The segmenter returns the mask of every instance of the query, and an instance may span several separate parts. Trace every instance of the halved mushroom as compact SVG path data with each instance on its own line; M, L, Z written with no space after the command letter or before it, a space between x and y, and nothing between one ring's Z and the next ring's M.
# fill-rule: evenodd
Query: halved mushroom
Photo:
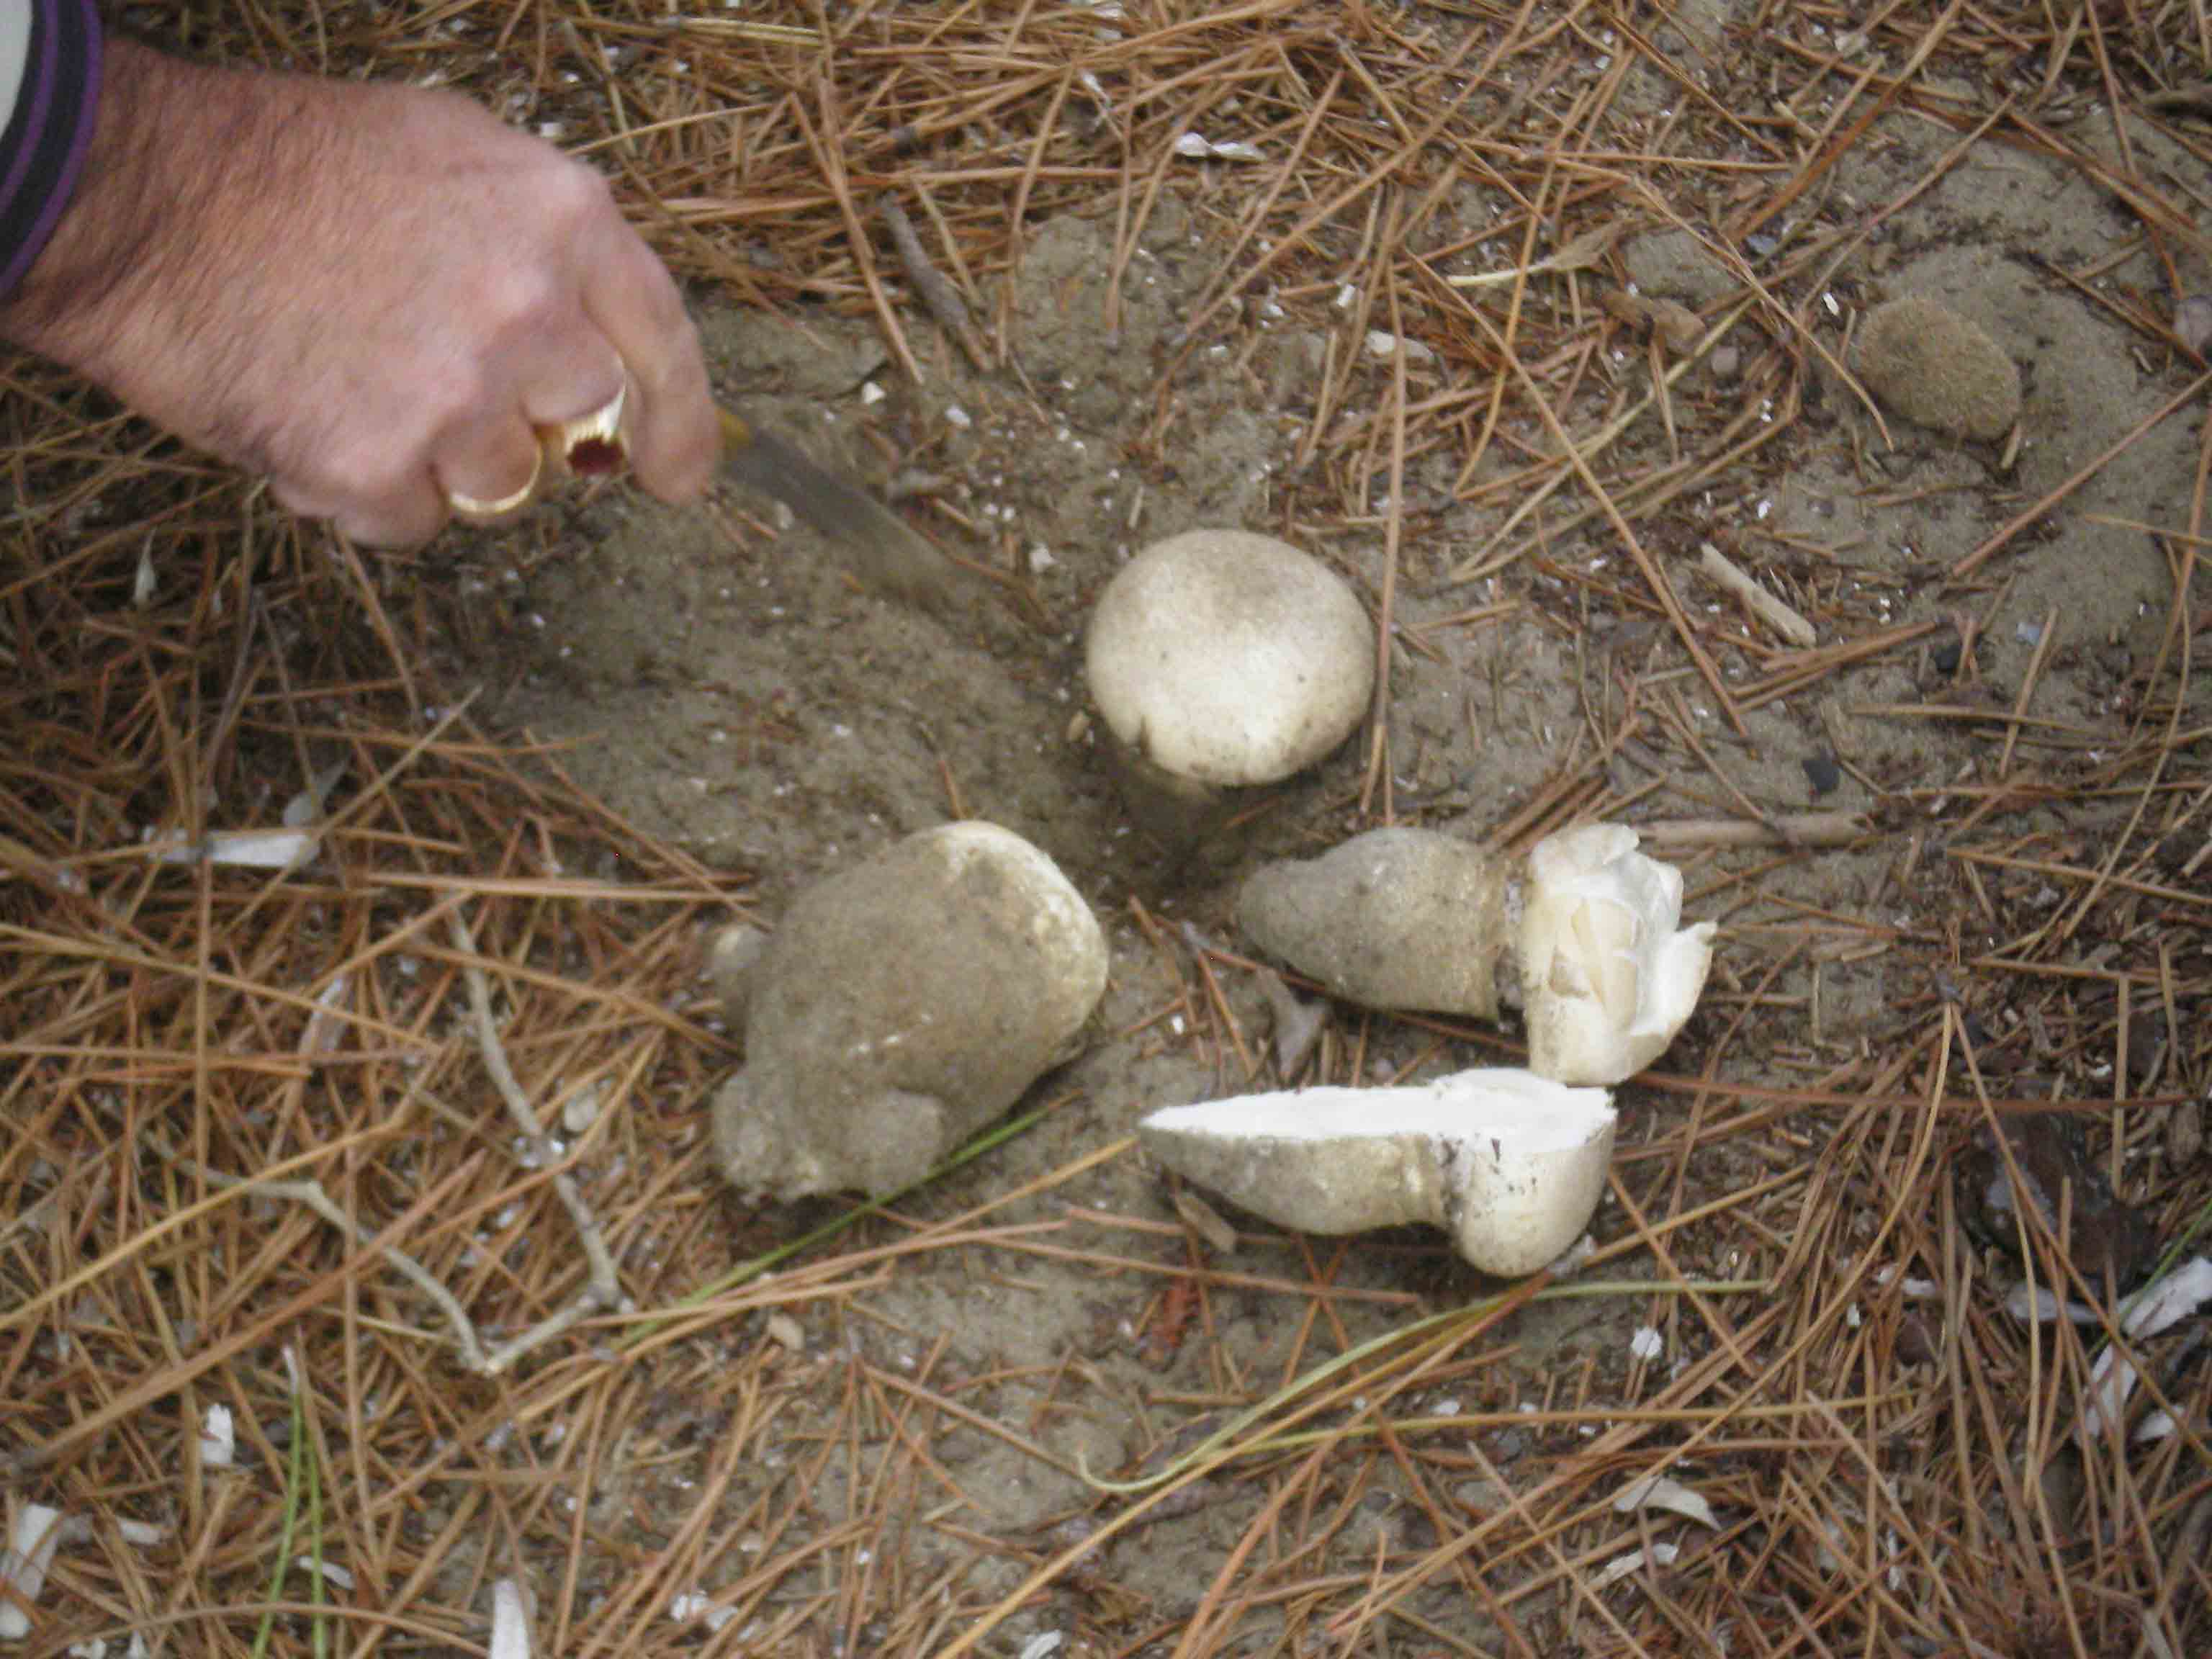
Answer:
M1710 968L1713 924L1680 927L1680 872L1637 851L1637 832L1624 825L1589 824L1547 836L1522 862L1433 830L1393 827L1358 835L1315 860L1271 863L1249 876L1237 902L1238 925L1255 942L1341 997L1369 1006L1496 1018L1502 1002L1525 1008L1532 1071L1562 1083L1613 1085L1656 1060L1692 1012Z
M1139 1124L1139 1141L1163 1164L1263 1218L1304 1231L1336 1235L1419 1221L1446 1229L1466 1260L1485 1272L1504 1276L1534 1272L1557 1259L1583 1234L1602 1194L1613 1146L1616 1114L1604 1089L1569 1087L1517 1069L1475 1069L1415 1086L1362 1090L1334 1088L1247 1096L1155 1111Z

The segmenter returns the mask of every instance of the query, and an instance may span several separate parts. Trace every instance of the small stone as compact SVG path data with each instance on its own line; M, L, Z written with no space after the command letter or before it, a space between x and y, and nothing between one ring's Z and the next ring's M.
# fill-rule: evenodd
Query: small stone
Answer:
M563 1130L571 1136L580 1136L588 1131L598 1120L604 1101L605 1088L604 1081L596 1081L574 1091L562 1103L561 1116Z
M1629 278L1641 294L1671 297L1702 309L1733 295L1741 287L1734 273L1690 231L1668 228L1637 236L1624 245L1620 254Z
M1986 441L2002 437L2017 422L2022 404L2018 367L1978 325L1932 300L1911 297L1883 304L1869 313L1858 334L1855 357L1858 372L1875 397L1897 413L1921 425L1952 434Z
M2115 1196L2100 1164L2087 1155L2081 1127L2059 1113L2027 1113L2006 1115L1996 1120L2011 1153L2009 1164L1985 1125L1960 1158L1962 1212L1969 1226L1987 1243L2010 1255L2018 1255L2022 1225L2011 1170L2018 1168L2029 1205L2046 1231L2056 1234L2063 1200L2069 1224L2066 1248L2075 1271L2093 1291L2103 1289L2108 1276L2122 1290L2138 1280L2154 1255L2155 1239L2142 1214Z
M2175 1107L2167 1124L2167 1149L2170 1158L2178 1170L2187 1170L2202 1156L2205 1149L2204 1105L2201 1100L2191 1099Z
M1704 337L1705 325L1697 313L1673 301L1662 300L1653 302L1651 308L1651 325L1671 353L1679 356L1689 354Z
M1822 751L1803 757L1800 762L1812 793L1816 798L1825 796L1838 787L1842 777L1841 769L1836 758L1831 754Z

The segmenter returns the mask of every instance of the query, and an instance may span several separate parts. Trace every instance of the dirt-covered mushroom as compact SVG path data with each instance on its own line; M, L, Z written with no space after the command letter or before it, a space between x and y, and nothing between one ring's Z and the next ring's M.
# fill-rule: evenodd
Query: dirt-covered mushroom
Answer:
M1374 1007L1421 1010L1495 1018L1500 1004L1499 969L1513 934L1507 908L1513 862L1440 832L1393 826L1356 836L1313 860L1275 860L1253 872L1240 889L1236 912L1238 926L1255 944L1321 982L1331 994Z
M749 1196L785 1199L851 1188L882 1194L905 1185L1013 1103L1041 1073L1069 1057L1106 985L1105 939L1086 902L1043 853L1009 831L985 823L958 823L920 833L811 889L796 901L738 985L743 1000L746 1066L716 1095L713 1116L718 1161L725 1175Z
M1601 1198L1614 1139L1615 1111L1605 1090L1569 1087L1520 1070L1479 1068L1416 1086L1356 1090L1334 1087L1242 1097L1155 1111L1139 1123L1140 1143L1164 1164L1262 1218L1304 1231L1337 1235L1416 1221L1445 1228L1470 1264L1499 1276L1534 1272L1558 1258L1582 1235Z
M1098 599L1088 631L1086 665L1091 692L1111 743L1148 785L1193 799L1206 799L1221 789L1275 782L1316 763L1345 741L1368 710L1374 685L1375 646L1366 614L1349 586L1319 561L1273 538L1233 530L1199 529L1146 547L1114 577Z
M1613 1085L1649 1064L1664 1049L1692 1010L1710 965L1712 924L1681 928L1680 872L1638 853L1633 829L1589 824L1546 838L1523 862L1435 831L1397 827L1358 835L1315 860L1276 861L1253 872L1239 895L1237 923L1257 945L1340 996L1367 1006L1496 1018L1502 1003L1524 1006L1533 1071L1563 1083Z

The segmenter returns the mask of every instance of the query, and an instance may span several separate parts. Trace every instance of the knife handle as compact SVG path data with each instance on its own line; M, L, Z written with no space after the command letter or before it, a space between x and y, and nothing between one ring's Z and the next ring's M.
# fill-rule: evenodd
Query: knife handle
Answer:
M753 434L749 423L740 416L725 405L716 405L725 455L738 453L750 448L753 442Z

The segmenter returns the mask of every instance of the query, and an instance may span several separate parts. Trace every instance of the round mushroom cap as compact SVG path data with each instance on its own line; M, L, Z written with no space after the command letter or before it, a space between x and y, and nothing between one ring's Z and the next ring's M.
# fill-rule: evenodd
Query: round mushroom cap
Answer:
M1273 538L1237 531L1204 528L1180 534L1146 548L1116 574L1099 599L1088 634L1087 665L1091 690L1101 716L1118 740L1170 775L1209 785L1233 787L1275 781L1316 763L1349 737L1367 711L1374 686L1375 645L1367 614L1349 586L1319 561Z

